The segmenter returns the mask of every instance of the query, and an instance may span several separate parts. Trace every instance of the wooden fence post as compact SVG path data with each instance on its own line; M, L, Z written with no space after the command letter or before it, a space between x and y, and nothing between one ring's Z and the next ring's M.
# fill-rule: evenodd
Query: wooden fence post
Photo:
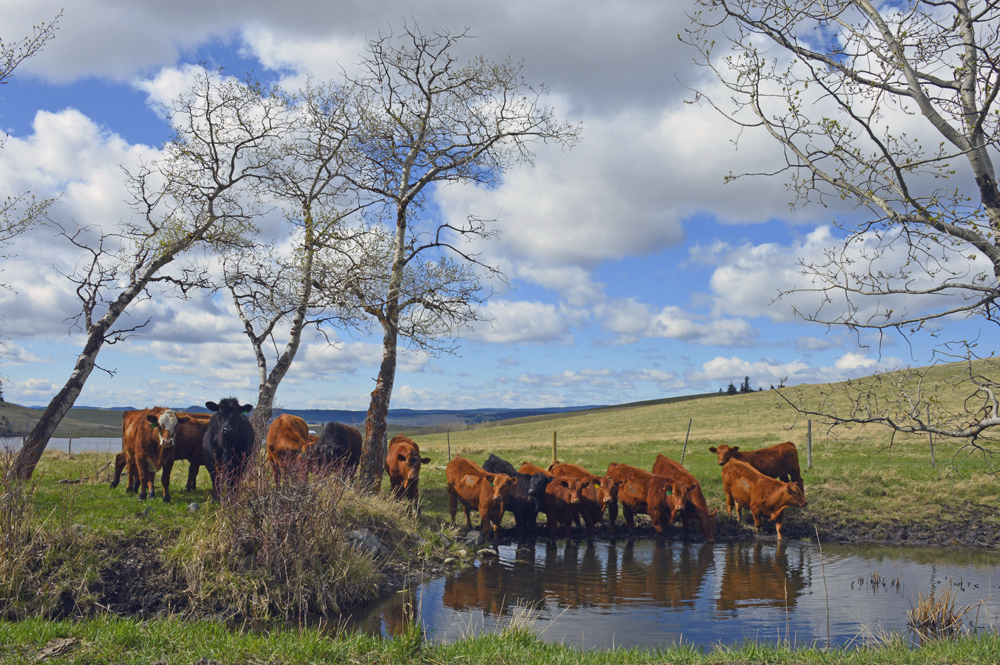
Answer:
M680 464L683 465L685 455L692 423L693 419L689 419L689 424L688 426L681 458L680 460Z
M450 429L446 431L447 440L448 456L448 461L450 462L452 458L450 444Z
M930 452L931 460L932 467L936 467L933 438L933 433L929 431ZM927 406L927 426L930 427L930 416L929 403Z
M812 462L812 425L811 420L807 420L807 469L811 469L813 465Z
M557 432L553 430L552 441L552 465L558 463L557 454Z

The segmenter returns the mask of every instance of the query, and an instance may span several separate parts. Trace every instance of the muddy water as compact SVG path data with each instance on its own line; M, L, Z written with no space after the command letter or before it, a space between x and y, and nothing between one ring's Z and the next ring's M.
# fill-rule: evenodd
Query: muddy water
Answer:
M717 644L737 645L748 640L775 642L787 639L796 645L858 645L888 630L906 634L907 611L917 603L917 595L953 589L957 608L986 601L966 617L983 628L1000 624L1000 557L986 553L951 550L824 545L822 553L814 543L794 542L782 546L761 542L718 544L679 543L659 545L650 540L631 543L600 543L556 548L540 543L532 552L501 545L499 557L427 582L404 593L395 593L348 622L348 627L392 637L404 628L404 606L410 603L432 640L450 641L482 631L501 630L517 615L516 604L530 603L537 611L533 627L543 640L578 645L584 648L655 647L681 642L708 647Z

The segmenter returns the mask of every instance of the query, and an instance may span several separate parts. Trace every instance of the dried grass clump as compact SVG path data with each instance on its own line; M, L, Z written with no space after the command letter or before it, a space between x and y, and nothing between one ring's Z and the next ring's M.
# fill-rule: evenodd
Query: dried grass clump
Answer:
M405 540L409 519L403 506L371 495L359 496L355 489L336 474L325 478L291 474L275 489L262 465L250 470L242 484L213 511L209 510L190 533L182 537L172 553L186 577L194 602L236 617L301 619L310 614L330 615L375 597L384 575L378 557L355 546L346 534L365 527L388 547Z
M956 597L953 587L947 586L942 593L935 594L934 589L926 598L918 591L918 601L917 606L907 612L908 627L919 635L923 640L953 637L962 633L964 625L964 617L973 610L981 606L984 601L958 609L955 608Z

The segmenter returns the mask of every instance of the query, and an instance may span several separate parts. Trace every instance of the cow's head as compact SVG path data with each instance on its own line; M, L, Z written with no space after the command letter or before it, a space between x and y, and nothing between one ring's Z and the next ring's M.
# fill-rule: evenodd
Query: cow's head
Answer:
M404 471L403 488L405 489L418 482L420 473L421 465L430 463L430 458L422 458L416 450L412 450L406 455L398 454L397 459L401 464Z
M493 490L493 500L499 502L506 502L517 483L517 478L504 474L486 474L489 480Z
M552 476L548 476L544 474L538 473L529 476L528 487L528 491L527 492L530 497L541 500L545 494L548 483L552 481Z
M226 398L221 400L218 404L214 402L206 402L206 408L215 413L219 419L221 436L224 441L228 440L237 430L241 417L248 413L253 409L252 405L240 405L236 398Z
M174 447L174 437L177 426L190 420L189 416L178 416L171 410L166 410L158 416L151 415L147 415L146 419L153 427L161 448L168 449Z
M732 454L737 452L739 450L739 446L730 447L726 444L722 444L717 447L711 447L707 450L718 455L718 464L722 466L732 458Z
M605 476L594 482L601 488L602 500L603 504L610 504L616 502L618 497L618 491L622 484L621 481L617 481L607 476Z
M803 491L796 482L790 482L788 483L784 483L785 487L784 488L785 495L782 499L782 504L801 507L807 506L807 502Z
M555 486L555 491L567 504L576 505L580 503L581 494L584 489L583 482L581 479L561 476L555 478L550 488Z

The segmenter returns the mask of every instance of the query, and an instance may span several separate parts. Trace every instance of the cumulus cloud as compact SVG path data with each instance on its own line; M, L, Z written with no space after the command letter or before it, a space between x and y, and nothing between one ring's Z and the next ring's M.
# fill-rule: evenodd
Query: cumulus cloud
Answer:
M656 311L648 305L630 298L612 300L596 308L605 329L617 334L617 344L631 344L641 338L659 338L674 339L706 346L753 346L759 334L749 323L740 319L719 319L698 321L693 315L676 306L668 306Z
M494 300L489 302L482 308L481 313L488 321L477 323L474 332L466 337L471 340L497 344L528 343L572 343L572 336L569 331L569 322L564 312L557 305L533 301Z

